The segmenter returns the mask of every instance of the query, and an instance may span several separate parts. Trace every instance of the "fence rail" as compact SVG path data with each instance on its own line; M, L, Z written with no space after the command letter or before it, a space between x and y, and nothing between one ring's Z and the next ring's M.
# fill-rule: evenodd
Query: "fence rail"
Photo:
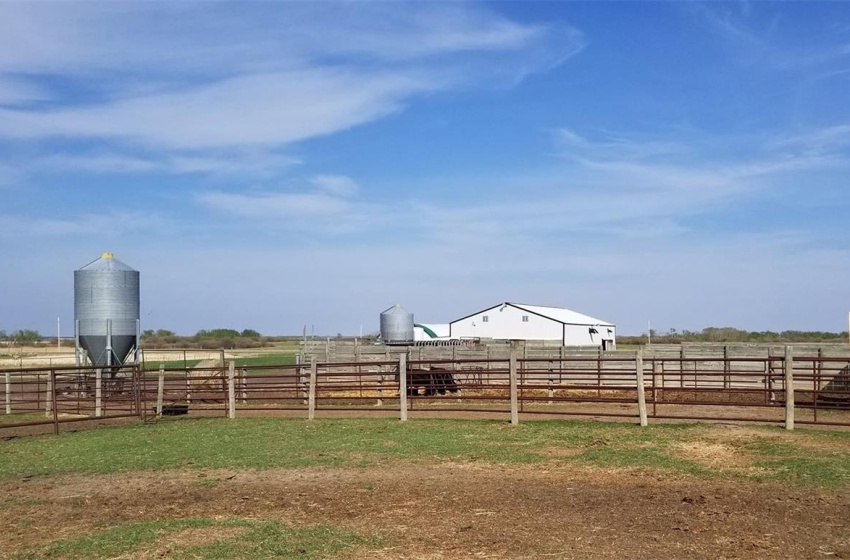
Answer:
M208 416L269 415L283 410L313 418L325 412L371 413L379 411L406 419L410 413L506 414L512 423L531 415L635 418L645 425L649 419L712 420L780 423L791 429L796 424L850 426L850 352L845 356L825 355L821 352L794 355L789 348L784 355L683 357L657 354L646 356L640 351L627 354L523 357L515 353L506 358L412 359L406 354L379 360L241 367L232 362L223 365L167 368L163 363L157 372L138 365L109 368L36 368L6 371L0 398L6 408L0 418L0 430L37 425L52 425L57 434L62 423L132 417L145 421L176 415Z

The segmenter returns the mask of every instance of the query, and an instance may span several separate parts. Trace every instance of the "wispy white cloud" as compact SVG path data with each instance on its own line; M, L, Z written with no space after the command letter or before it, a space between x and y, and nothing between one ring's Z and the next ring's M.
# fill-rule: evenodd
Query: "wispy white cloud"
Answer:
M559 128L556 133L556 144L562 155L578 160L589 158L595 160L640 160L650 158L654 156L680 156L688 151L688 147L680 142L669 140L662 140L651 136L640 137L633 135L629 136L621 133L602 133L603 138L591 140L568 128Z
M223 74L237 66L244 69L246 60L254 60L250 67L259 72L285 68L292 63L358 57L388 61L424 59L462 52L506 52L524 49L546 40L574 50L569 42L581 42L581 33L569 27L553 31L550 26L520 24L472 3L458 4L405 2L359 3L214 4L189 2L178 4L150 3L72 4L0 3L0 60L0 70L73 73L141 66L158 72L190 69Z
M773 148L826 156L838 154L846 154L850 144L850 124L838 124L795 134L785 135L770 141Z
M359 187L352 178L341 175L318 175L308 180L310 187L298 190L269 190L242 192L207 191L197 194L197 202L219 216L231 216L238 220L248 218L259 221L266 228L298 231L335 236L355 232L374 231L387 222L375 220L382 210L382 206L357 199Z
M321 191L333 196L340 197L348 197L352 196L358 192L359 188L358 184L350 177L342 175L317 175L309 180L314 185Z
M70 218L47 218L4 214L0 214L0 238L15 239L21 239L37 237L89 236L96 235L109 239L130 232L137 232L156 227L165 223L164 219L158 216L137 212L107 212L100 214L86 214Z
M782 4L761 3L757 6L751 5L745 10L738 11L731 9L729 4L693 2L686 5L715 33L739 52L738 60L747 65L761 65L774 71L820 71L819 78L836 75L832 70L822 71L838 64L850 64L850 44L846 39L826 32L829 25L824 25L824 33L811 35L821 40L810 40L806 43L792 42L786 28L788 24L793 25L793 21L782 18L778 10L772 13L768 13Z
M311 69L279 74L243 76L184 92L163 94L117 101L94 107L39 111L0 110L0 131L8 136L37 138L47 136L100 137L139 141L144 144L184 149L267 144L282 144L331 133L384 116L400 108L403 99L414 93L426 91L431 87L425 80L412 76L324 69Z
M80 4L54 6L6 4L0 6L0 73L18 71L25 65L34 84L42 73L56 72L71 77L105 73L106 79L80 83L90 93L87 103L21 110L0 110L0 135L22 138L121 138L174 149L259 144L280 145L332 133L399 111L412 96L475 82L492 69L528 72L530 66L544 68L581 50L581 33L572 29L564 37L545 27L516 23L472 5L409 4L331 5L272 4L241 7L190 3L177 6L161 4L114 4L96 7ZM449 64L440 57L460 53L485 56L498 52L499 64L471 57Z
M166 155L154 156L137 155L114 152L97 151L86 153L70 155L59 154L42 157L37 162L38 169L84 171L101 174L105 173L126 174L164 173L169 174L194 174L237 175L242 178L258 176L267 177L298 164L298 160L286 155L260 150L213 150L209 151L173 151ZM30 169L31 173L37 169Z
M4 76L0 73L0 107L5 106L10 106L27 105L32 103L46 100L51 98L51 95L42 87L27 80L16 77Z

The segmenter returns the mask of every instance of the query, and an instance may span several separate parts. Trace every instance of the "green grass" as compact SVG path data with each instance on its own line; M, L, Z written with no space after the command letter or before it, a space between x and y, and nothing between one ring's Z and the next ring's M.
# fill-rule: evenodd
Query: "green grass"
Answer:
M825 448L816 450L787 443L774 441L752 443L746 446L747 450L756 452L758 456L755 466L765 470L755 478L766 480L778 480L827 486L850 485L850 433L843 432L806 430L799 433L804 433L816 443L829 443L836 445L835 449Z
M20 438L0 443L0 479L63 473L106 473L138 470L338 467L343 468L386 467L398 462L473 461L491 464L536 464L553 461L611 468L638 468L705 477L769 479L830 486L850 484L850 436L804 429L791 435L778 428L764 428L764 435L744 444L732 443L757 469L711 466L690 459L680 451L683 443L696 443L723 436L722 427L698 424L656 425L646 428L625 424L566 421L529 421L515 427L503 422L478 420L414 420L404 423L391 419L321 419L311 422L298 419L246 418L233 420L221 419L185 419L40 437ZM811 451L826 442L829 451Z
M143 368L147 371L158 370L161 364L167 370L190 368L193 368L199 364L201 360L195 359L191 359L187 360L153 361L146 361Z
M295 364L295 358L297 351L285 353L284 352L252 357L238 357L235 359L236 367L266 366L285 365L290 365ZM162 363L167 370L172 369L195 368L201 361L197 359L190 359L188 360L150 361L145 362L144 367L146 371L157 371Z
M136 553L163 550L157 557L166 556L174 560L203 558L209 560L268 558L329 558L352 547L377 544L376 538L365 538L351 532L328 526L306 527L292 527L276 521L189 519L174 519L131 524L109 528L88 536L55 541L43 549L26 551L17 555L18 559L57 558L73 560L127 557ZM201 544L180 544L179 532L193 529L212 530L213 536ZM214 530L218 530L225 536L218 538L214 536Z
M292 353L286 353L272 354L254 357L239 357L235 359L236 367L266 366L285 365L291 365L295 364L295 357L297 352Z
M18 413L13 411L13 414L0 414L0 425L7 424L12 424L52 420L52 416L46 416L44 412L38 412Z

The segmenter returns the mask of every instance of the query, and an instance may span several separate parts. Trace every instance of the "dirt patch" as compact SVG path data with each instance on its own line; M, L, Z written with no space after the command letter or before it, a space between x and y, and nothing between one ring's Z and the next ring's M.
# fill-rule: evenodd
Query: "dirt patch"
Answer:
M727 444L702 441L684 442L677 445L677 455L682 458L712 469L724 469L748 467L751 463L751 459L744 454L740 449Z
M586 468L555 462L520 467L496 466L470 462L403 463L380 469L318 469L250 471L182 471L85 476L67 476L0 483L4 504L0 509L0 523L5 529L0 555L11 555L25 545L39 547L61 536L86 534L105 522L110 525L164 518L273 519L296 525L329 524L384 538L380 549L349 552L348 558L621 558L626 557L699 558L850 557L850 495L842 490L790 489L778 484L707 480L648 471ZM203 531L172 535L185 543L197 539L220 538L221 528L214 535ZM172 540L152 544L142 554L162 551ZM199 479L219 481L215 489L196 484Z
M170 557L175 550L199 546L221 540L226 540L234 538L247 531L248 527L205 527L201 528L191 528L161 537L151 545L150 549L128 556L128 560L150 560Z
M791 433L765 427L747 425L717 424L708 429L702 438L709 442L727 446L739 451L747 445L759 442L776 442L790 444L814 451L835 451L846 452L850 445L850 440L840 439L830 439L818 437L808 434L804 431L798 431Z

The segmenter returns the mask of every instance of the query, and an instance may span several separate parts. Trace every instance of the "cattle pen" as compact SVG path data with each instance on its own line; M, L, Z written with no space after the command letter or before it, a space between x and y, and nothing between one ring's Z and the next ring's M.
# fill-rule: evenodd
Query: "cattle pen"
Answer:
M850 352L826 354L788 346L782 355L687 356L655 355L642 351L526 357L515 351L505 358L412 358L406 353L369 361L321 362L314 358L307 363L237 367L233 361L149 370L137 365L103 368L30 368L4 371L0 394L0 431L36 426L51 426L57 434L64 424L132 417L147 423L168 416L226 416L301 415L311 419L319 415L414 417L451 417L500 416L514 424L524 417L578 417L633 420L645 425L650 421L709 421L777 423L793 429L795 423L850 427Z

